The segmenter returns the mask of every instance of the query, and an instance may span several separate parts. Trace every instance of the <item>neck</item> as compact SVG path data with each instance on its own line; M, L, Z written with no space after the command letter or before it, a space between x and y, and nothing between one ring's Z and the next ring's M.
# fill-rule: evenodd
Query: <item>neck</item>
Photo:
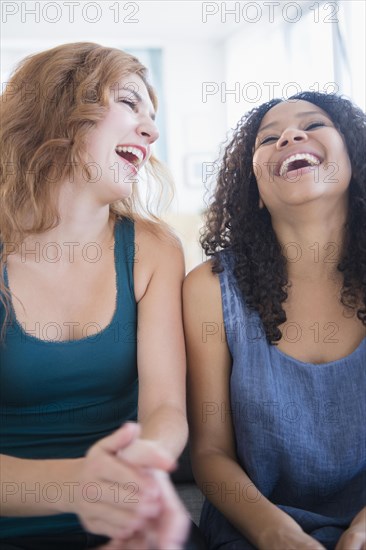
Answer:
M29 236L25 239L24 246L30 249L37 247L43 249L52 243L63 250L70 251L72 248L75 258L82 255L82 251L92 243L94 247L102 247L110 246L113 241L113 223L110 216L109 205L99 205L93 202L90 193L74 186L66 184L62 186L59 193L57 206L60 217L60 221L57 227L51 229L43 233ZM61 258L68 258L69 254L64 253Z
M315 208L307 209L299 209L291 215L272 218L272 225L279 241L283 248L283 252L288 261L287 267L290 280L298 280L318 282L331 279L339 281L342 277L336 267L341 259L345 233L345 226L347 215L347 209L331 209L327 212L317 212Z

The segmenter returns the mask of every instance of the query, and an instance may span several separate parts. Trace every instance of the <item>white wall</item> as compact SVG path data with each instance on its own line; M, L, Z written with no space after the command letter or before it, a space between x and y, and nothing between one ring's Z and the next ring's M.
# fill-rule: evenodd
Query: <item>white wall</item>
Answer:
M169 165L174 175L177 187L177 194L174 209L182 213L195 213L203 208L203 199L204 187L202 178L189 178L195 166L198 173L203 162L210 162L217 156L219 144L224 138L227 126L225 105L221 103L219 96L215 97L212 101L203 102L202 95L202 87L204 82L217 82L223 80L225 72L224 50L222 46L208 43L188 43L184 41L168 45L164 50L164 68L165 88L164 95L168 142L168 153Z

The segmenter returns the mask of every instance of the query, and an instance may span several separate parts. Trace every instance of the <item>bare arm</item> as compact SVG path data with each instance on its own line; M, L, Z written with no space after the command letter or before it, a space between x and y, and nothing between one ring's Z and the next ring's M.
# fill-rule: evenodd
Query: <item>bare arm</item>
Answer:
M158 471L150 461L151 451L167 453L173 463L181 453L186 443L188 435L185 400L186 370L186 361L182 317L182 285L184 274L184 264L182 250L177 240L168 235L161 234L160 239L150 233L142 232L136 224L136 234L138 245L138 255L135 267L135 292L138 305L138 360L139 394L138 418L142 428L141 436L125 449L118 453L118 457L130 464L141 465L143 461L159 485L159 495L160 511L155 520L150 522L148 530L138 530L128 542L126 547L180 548L186 538L189 527L188 515L176 494L170 480L164 472ZM116 548L125 548L125 540L120 546L117 540L111 543Z
M140 278L149 272L149 280L144 282L146 288L138 304L138 362L139 390L138 419L142 426L141 438L155 441L171 454L176 459L181 453L187 441L188 431L186 416L186 359L182 318L182 284L184 276L184 263L183 254L179 242L171 237L159 237L139 231L136 236L139 246L137 262L135 270L140 269Z
M223 321L220 287L218 277L211 273L210 263L207 262L189 274L184 283L184 321L188 361L188 391L189 415L193 470L198 484L207 497L227 518L235 527L259 549L285 550L287 548L305 548L322 549L321 545L304 533L296 522L259 493L237 461L235 450L233 425L229 414L220 414L220 411L230 410L229 382L231 369L231 357L222 331ZM204 328L208 322L218 331L205 338ZM235 488L234 495L222 491L223 487L229 490Z
M75 468L82 459L39 460L23 459L5 455L0 455L1 491L1 515L29 515L36 516L56 514L68 511L70 500L67 496L75 494L75 486L71 485L75 482ZM50 487L48 499L47 486L53 482L56 489L60 488L59 494L60 498L52 502L54 494Z

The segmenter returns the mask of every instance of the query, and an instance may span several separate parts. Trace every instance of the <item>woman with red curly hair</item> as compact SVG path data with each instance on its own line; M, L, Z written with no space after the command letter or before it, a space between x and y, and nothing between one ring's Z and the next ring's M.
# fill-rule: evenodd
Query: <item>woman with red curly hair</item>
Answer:
M181 315L181 285L185 271L181 246L166 225L151 211L154 184L159 195L165 193L168 181L160 164L152 155L152 146L159 136L154 120L157 101L144 68L136 58L119 50L90 43L65 44L27 58L16 70L1 97L1 203L0 236L1 247L0 304L1 337L0 350L2 403L1 452L2 501L1 512L1 549L93 548L111 539L105 548L181 548L187 535L188 519L168 477L187 440L187 426L185 408L185 352ZM139 199L139 186L147 188L147 211ZM145 171L145 183L137 178Z
M285 101L275 99L253 110L240 121L233 137L226 148L201 243L210 260L189 273L184 285L184 311L188 361L188 394L193 468L197 481L206 496L200 523L211 550L302 550L364 550L366 546L366 204L366 115L347 99L327 94L303 92Z

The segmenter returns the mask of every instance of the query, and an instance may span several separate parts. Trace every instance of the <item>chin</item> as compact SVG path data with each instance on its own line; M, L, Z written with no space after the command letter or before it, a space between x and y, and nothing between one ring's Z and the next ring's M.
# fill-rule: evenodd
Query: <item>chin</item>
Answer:
M323 199L327 200L327 197L322 196L324 195L318 195L310 194L308 195L300 195L288 197L284 200L285 203L292 206L304 206L310 204L308 205L315 203L323 198Z
M104 195L101 199L102 204L105 206L110 205L121 200L124 200L130 197L132 193L132 188L128 189L124 188L125 189L119 189L118 191L114 190L114 192L107 195Z

